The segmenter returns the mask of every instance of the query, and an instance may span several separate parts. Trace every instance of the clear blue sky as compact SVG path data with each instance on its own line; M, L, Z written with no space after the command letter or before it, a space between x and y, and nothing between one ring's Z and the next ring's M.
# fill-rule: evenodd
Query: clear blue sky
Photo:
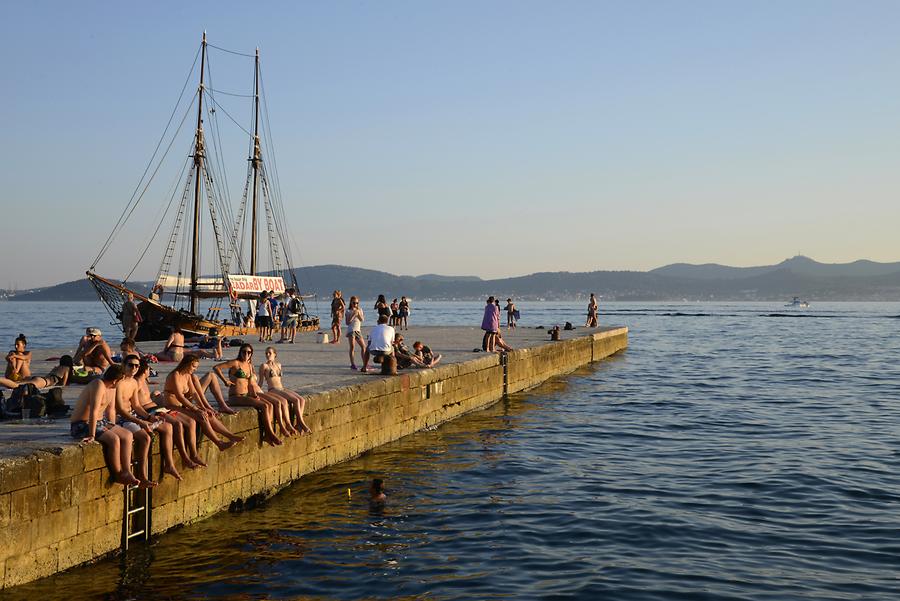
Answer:
M900 2L293 2L36 2L4 3L0 42L4 57L1 160L2 204L0 287L45 285L81 277L135 186L174 104L205 28L212 44L247 52L259 45L288 217L306 264L340 263L412 275L430 272L491 277L557 270L647 269L678 261L749 265L774 263L799 252L822 261L900 260ZM213 56L216 73L232 90L249 83L249 64L221 53ZM100 266L99 271L119 278L138 250L124 242ZM230 159L230 175L245 169L245 143L239 143ZM154 256L137 275L153 277L159 258ZM167 188L176 173L163 176Z

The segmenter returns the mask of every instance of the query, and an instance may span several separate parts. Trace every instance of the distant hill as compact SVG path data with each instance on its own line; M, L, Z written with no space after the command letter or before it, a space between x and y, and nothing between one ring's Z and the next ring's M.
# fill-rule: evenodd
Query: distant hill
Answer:
M649 273L670 277L694 279L737 279L754 277L781 270L785 270L798 275L826 278L842 277L884 276L900 272L900 262L892 263L881 263L865 260L860 260L843 264L823 264L805 256L799 255L772 266L744 267L733 267L716 264L706 264L696 265L681 263L673 264L651 270Z
M336 265L325 265L300 268L294 271L304 293L316 293L321 300L331 299L332 290L343 290L345 298L355 294L362 299L364 308L370 306L378 294L385 294L390 299L403 295L420 300L464 300L481 299L489 295L509 296L524 300L564 300L585 298L593 291L607 300L661 301L701 300L718 301L748 300L785 301L796 295L810 301L844 300L849 301L878 300L900 300L900 263L879 263L863 260L845 264L824 264L799 255L775 265L742 268L711 264L699 265L675 264L648 271L543 272L508 278L486 280L473 276L402 276L375 270ZM86 280L78 280L8 298L12 301L62 300L66 301L97 300L96 293ZM148 283L133 284L137 291L147 293Z
M419 276L415 276L417 279L435 281L483 281L482 278L475 276L447 276L435 274L424 274Z

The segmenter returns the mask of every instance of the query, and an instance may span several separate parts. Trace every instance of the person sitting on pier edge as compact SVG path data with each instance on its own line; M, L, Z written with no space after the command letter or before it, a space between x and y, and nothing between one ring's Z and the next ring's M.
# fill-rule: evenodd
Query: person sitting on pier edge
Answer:
M499 331L500 315L499 306L495 304L495 296L490 296L486 301L481 329L485 331L482 346L482 350L489 352L494 352L495 342Z
M196 442L197 435L196 428L196 422L184 412L171 411L156 404L153 399L161 397L161 392L155 391L151 394L148 383L150 372L149 363L141 359L139 367L134 377L138 384L138 394L141 407L148 415L161 416L165 422L171 426L173 443L182 459L182 464L190 469L195 469L205 465L199 457ZM165 448L164 429L159 427L161 443Z
M115 363L109 345L102 337L102 333L100 329L94 327L86 328L86 335L82 337L73 360L76 365L82 364L87 371L92 374L102 374L111 365Z
M5 377L15 382L31 376L30 361L31 363L31 352L26 350L27 340L21 332L14 342L14 349L9 352L6 357L7 365L5 373Z
M218 382L207 375L202 381L194 374L199 365L199 358L187 354L166 379L163 394L165 407L171 411L184 412L199 424L202 431L222 452L245 439L231 433L221 421L205 397L206 388L213 384L218 391ZM225 437L228 441L219 440L219 434ZM194 460L205 468L205 462Z
M413 348L415 356L419 358L425 368L433 367L439 363L442 357L442 354L434 354L431 349L420 341L414 341Z
M115 401L110 407L109 421L114 421L116 425L129 431L132 435L137 457L137 471L135 475L140 482L140 487L145 488L156 487L157 483L149 479L148 463L150 450L152 443L152 433L159 425L161 418L151 417L140 407L137 382L133 376L141 365L138 355L131 354L123 358L121 366L123 371L123 377L117 382L115 392ZM169 438L169 458L171 461L171 438ZM173 475L181 479L176 470ZM169 462L170 469L174 469L173 463Z
M6 378L0 378L0 386L4 386L8 388L14 389L23 384L32 384L41 389L67 385L70 377L73 365L73 361L71 355L63 355L59 360L59 364L50 371L48 375L44 376L32 376L23 379L17 382Z
M214 366L213 371L229 388L229 400L232 405L255 408L260 415L264 441L273 446L284 444L275 434L273 423L277 418L284 432L283 421L280 417L280 403L273 402L262 396L257 394L253 387L252 381L254 369L252 364L253 348L250 344L244 344L239 349L237 358ZM227 369L228 376L224 375Z
M499 329L495 334L494 341L494 348L492 352L503 353L513 350L513 348L505 342Z
M311 429L306 424L303 417L306 402L305 398L293 391L284 388L282 380L283 370L281 363L277 361L277 350L273 347L268 347L265 352L267 360L259 366L259 381L267 383L268 394L282 397L293 407L296 418L295 428L299 428L301 433L311 433Z
M382 363L387 356L393 359L393 342L395 333L394 328L387 324L390 318L389 314L381 314L378 319L378 325L369 333L369 342L363 357L363 365L361 369L364 373L368 371L368 363L371 357L375 363Z
M105 459L114 481L125 486L141 484L130 471L133 439L130 432L110 422L107 416L107 410L114 398L116 385L122 379L124 374L121 365L111 365L101 378L91 381L82 391L76 403L70 419L70 436L83 443L98 441L102 445Z

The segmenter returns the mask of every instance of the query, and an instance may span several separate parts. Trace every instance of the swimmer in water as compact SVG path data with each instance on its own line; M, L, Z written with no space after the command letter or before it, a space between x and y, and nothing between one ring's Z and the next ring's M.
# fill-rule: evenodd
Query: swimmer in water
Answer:
M386 502L386 495L384 491L384 486L383 479L379 478L374 478L370 488L370 502L373 503L382 504Z

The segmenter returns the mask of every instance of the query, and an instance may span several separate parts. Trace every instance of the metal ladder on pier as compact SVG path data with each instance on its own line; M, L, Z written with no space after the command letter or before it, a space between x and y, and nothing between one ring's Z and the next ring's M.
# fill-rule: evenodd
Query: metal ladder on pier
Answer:
M124 496L122 540L122 550L127 551L132 540L148 541L150 537L152 512L152 488L143 489L133 485L125 487ZM152 474L152 445L148 462L148 474Z

